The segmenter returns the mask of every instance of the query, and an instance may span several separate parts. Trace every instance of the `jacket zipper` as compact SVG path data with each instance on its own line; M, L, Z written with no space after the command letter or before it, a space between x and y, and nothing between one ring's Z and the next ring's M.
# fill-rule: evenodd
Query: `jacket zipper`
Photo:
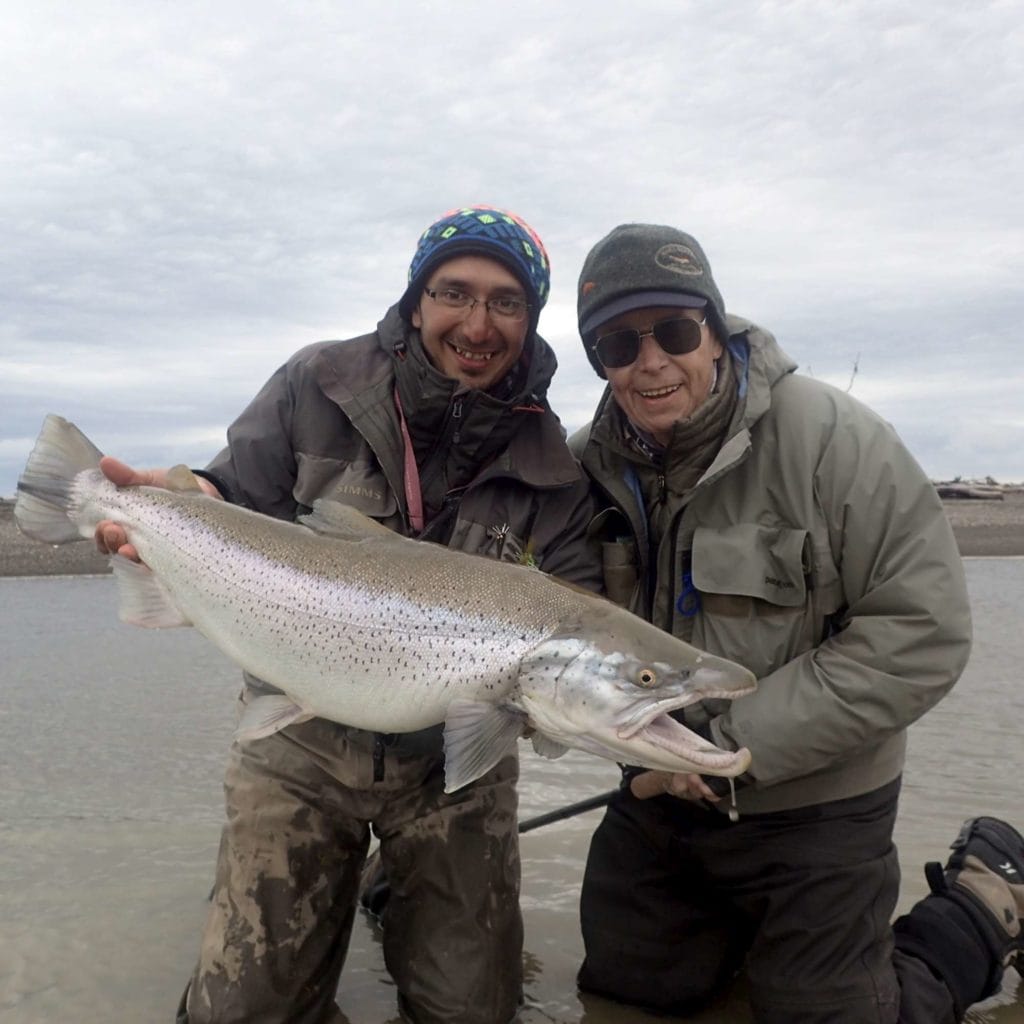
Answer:
M459 444L461 437L461 428L458 422L462 417L462 398L457 398L453 404L451 417L455 424L455 428L453 432L451 440L452 444Z

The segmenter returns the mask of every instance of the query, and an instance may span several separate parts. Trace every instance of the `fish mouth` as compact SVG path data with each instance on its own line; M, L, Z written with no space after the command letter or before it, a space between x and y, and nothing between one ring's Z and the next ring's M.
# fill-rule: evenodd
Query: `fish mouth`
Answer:
M727 777L735 777L747 770L752 759L748 748L742 748L736 751L723 750L686 727L662 711L631 733L664 750L693 764L697 772L706 772Z
M645 702L628 715L617 731L618 738L624 740L641 739L693 764L696 771L731 777L741 774L749 767L751 756L746 747L736 751L724 750L705 739L672 717L670 713L707 699L723 698L732 699L753 692L756 688L756 680L751 675L751 685L739 689L725 685L719 674L709 672L708 686L666 699Z

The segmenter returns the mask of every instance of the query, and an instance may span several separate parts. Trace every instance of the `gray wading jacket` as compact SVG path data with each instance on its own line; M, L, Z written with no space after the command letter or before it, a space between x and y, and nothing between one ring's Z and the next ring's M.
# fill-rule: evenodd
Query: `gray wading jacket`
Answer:
M388 312L374 333L349 340L320 342L300 350L281 367L228 429L228 444L206 469L227 500L290 521L307 512L318 497L343 502L403 535L415 536L408 514L404 476L404 444L395 400L397 359L418 341L395 307ZM450 547L503 560L532 562L545 572L594 590L600 587L600 564L585 536L593 511L587 480L567 446L563 429L543 398L556 364L553 352L537 334L527 340L528 363L520 392L502 401L482 392L463 389L418 361L419 368L402 405L413 431L418 415L429 415L437 455L466 481L448 494L448 513L435 537ZM495 436L502 438L497 448L487 442ZM429 523L424 536L433 537Z
M729 317L730 347L741 383L741 398L726 438L713 462L689 494L674 494L670 469L663 481L669 527L661 537L649 538L637 473L656 472L622 440L611 392L606 391L591 427L577 433L572 443L594 483L600 511L591 531L602 540L608 594L660 627L706 650L742 663L759 676L758 692L732 702L710 701L686 714L695 725L709 724L713 739L725 748L750 748L752 784L738 792L739 811L772 811L851 797L877 788L899 776L905 756L905 729L953 687L967 660L972 629L961 559L935 489L889 425L851 396L801 375L769 333L738 317Z

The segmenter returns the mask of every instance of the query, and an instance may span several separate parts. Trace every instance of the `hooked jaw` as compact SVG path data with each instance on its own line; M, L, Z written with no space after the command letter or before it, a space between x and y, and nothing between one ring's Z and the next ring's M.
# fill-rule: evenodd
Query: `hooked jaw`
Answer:
M561 742L620 763L678 773L705 774L733 778L747 771L752 757L746 747L736 751L722 750L662 712L655 712L653 719L632 729L627 737L613 730L593 730L575 733L570 737L564 734L557 737Z
M688 761L693 766L688 769L669 769L677 771L691 771L698 774L710 774L734 778L748 769L752 757L747 747L732 752L715 746L665 713L658 713L630 735L632 739L644 741L666 752L672 757Z
M753 692L756 688L756 678L751 674L747 686L737 688L734 674L726 676L713 666L702 666L695 671L685 692L660 700L652 699L641 703L618 725L617 738L633 746L640 744L649 745L666 754L673 760L689 762L689 767L666 767L670 770L734 777L746 771L751 761L749 750L728 751L714 745L673 718L670 713L707 699L723 698L732 699Z
M578 715L554 713L556 707L523 694L523 706L532 724L541 732L556 742L583 750L617 762L678 773L707 774L733 778L747 770L751 761L749 750L729 751L716 746L671 717L670 713L703 699L701 694L688 693L657 699L653 693L647 692L618 713L606 704L606 715L594 714L596 704L589 702L590 712L582 721Z

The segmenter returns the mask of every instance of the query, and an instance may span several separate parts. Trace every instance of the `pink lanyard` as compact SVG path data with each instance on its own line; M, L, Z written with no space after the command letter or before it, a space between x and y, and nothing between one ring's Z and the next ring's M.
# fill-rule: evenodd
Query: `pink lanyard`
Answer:
M414 451L397 388L393 393L399 417L400 427L404 444L404 482L409 518L414 529L418 534L423 531L425 524L419 474Z

